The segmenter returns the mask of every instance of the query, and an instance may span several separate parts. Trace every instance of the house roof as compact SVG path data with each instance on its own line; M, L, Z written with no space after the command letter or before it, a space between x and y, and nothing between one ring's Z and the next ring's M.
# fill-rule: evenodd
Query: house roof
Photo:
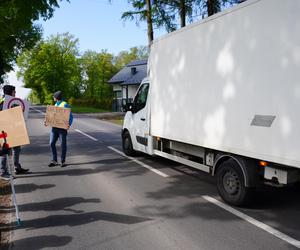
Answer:
M109 80L108 83L113 84L129 85L133 85L140 84L143 79L147 76L147 59L143 59L145 60L138 60L132 61L129 63L120 71Z

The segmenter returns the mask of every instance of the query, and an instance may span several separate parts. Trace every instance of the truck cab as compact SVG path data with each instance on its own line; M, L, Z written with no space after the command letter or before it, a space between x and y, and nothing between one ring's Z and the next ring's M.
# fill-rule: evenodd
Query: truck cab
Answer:
M149 102L150 97L149 93L150 89L149 79L145 78L142 82L138 90L132 103L127 104L125 108L126 114L124 118L123 128L122 130L123 148L124 152L128 155L133 155L137 151L145 153L152 154L152 142L150 134L150 100Z

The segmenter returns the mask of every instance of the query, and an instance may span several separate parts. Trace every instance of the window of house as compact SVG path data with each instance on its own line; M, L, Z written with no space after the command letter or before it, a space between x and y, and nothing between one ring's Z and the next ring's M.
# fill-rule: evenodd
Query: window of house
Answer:
M122 98L122 91L120 90L116 91L115 92L115 96L117 99Z

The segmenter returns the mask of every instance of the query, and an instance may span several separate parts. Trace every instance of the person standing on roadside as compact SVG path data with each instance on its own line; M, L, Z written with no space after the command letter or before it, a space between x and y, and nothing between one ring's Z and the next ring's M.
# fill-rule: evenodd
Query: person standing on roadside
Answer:
M50 167L54 167L60 165L61 167L65 167L66 165L67 142L67 135L69 127L71 126L73 121L73 117L72 113L70 113L69 124L68 129L64 129L60 128L52 127L50 135L50 146L52 154L52 159L50 163L47 165ZM61 91L58 91L53 94L53 98L55 102L55 106L65 108L70 108L70 106L63 100L63 96ZM56 143L58 139L60 139L61 147L61 164L59 164L57 160L57 156Z
M12 148L13 158L13 162L15 169L15 174L19 175L20 174L24 174L28 173L29 169L23 169L19 161L19 160L21 149L21 147L19 146ZM16 93L15 87L11 85L5 85L3 88L3 96L4 97L0 98L0 111L2 111L4 102L5 100L5 95L9 95L15 97ZM5 154L1 156L1 178L7 180L8 180L10 176L8 172L7 163L7 154L6 156Z

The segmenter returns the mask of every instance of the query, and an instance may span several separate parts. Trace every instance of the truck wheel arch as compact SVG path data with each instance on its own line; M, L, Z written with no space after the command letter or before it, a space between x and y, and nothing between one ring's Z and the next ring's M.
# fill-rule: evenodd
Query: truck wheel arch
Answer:
M224 162L229 160L233 160L237 163L241 170L244 178L244 182L246 187L251 187L256 186L256 183L254 183L253 179L256 179L252 177L249 176L253 174L251 170L251 168L249 172L249 167L247 167L247 164L243 158L237 156L229 155L217 155L216 160L213 167L212 172L213 177L216 174L217 170Z
M133 145L130 133L127 129L124 129L122 132L122 145L124 153L129 156L134 156L136 152L133 147Z

